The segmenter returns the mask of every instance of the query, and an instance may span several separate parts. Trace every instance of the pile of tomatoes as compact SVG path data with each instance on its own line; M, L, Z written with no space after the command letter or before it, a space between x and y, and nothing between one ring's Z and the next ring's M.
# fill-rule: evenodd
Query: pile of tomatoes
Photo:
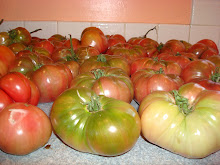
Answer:
M80 39L55 34L46 39L35 37L26 28L18 27L7 32L0 32L0 149L6 153L18 155L26 155L44 146L50 138L52 131L67 145L77 150L103 156L117 156L129 151L135 144L141 134L148 141L172 152L188 158L203 158L219 150L220 146L220 62L219 51L215 43L209 39L203 39L192 45L185 41L174 39L169 40L165 43L160 43L148 37L133 37L127 41L121 34L105 35L99 28L91 27L86 28L82 31ZM49 117L37 106L37 104L53 102ZM138 111L130 104L133 99L139 104Z

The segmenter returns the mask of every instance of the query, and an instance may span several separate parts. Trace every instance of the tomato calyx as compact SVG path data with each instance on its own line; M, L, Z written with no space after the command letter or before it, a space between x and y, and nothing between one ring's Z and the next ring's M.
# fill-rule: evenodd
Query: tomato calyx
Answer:
M101 110L101 104L99 100L99 96L95 94L91 96L90 102L85 103L87 106L87 110L88 108L89 112L96 112L100 110Z
M172 92L171 90L171 94L173 94L175 101L176 105L179 107L179 111L183 113L183 114L187 116L188 114L192 112L192 107L191 109L189 103L188 99L180 95L178 91L177 90L173 90Z
M106 62L107 60L105 56L106 55L100 54L97 56L97 61L102 62Z
M217 67L214 74L212 74L211 79L213 82L220 83L220 75L219 70L220 68L218 67Z
M15 39L18 34L18 31L15 29L13 29L8 32L9 33L9 37L13 40Z
M156 74L163 74L164 72L163 68L160 68L157 72L156 70Z
M98 79L104 76L106 76L105 71L101 69L96 69L91 71L94 75L96 79Z

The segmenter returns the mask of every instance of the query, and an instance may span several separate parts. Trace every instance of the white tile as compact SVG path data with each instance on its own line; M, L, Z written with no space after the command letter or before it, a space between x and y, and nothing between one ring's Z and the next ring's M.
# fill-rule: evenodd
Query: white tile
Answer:
M192 19L191 24L194 25L220 25L220 0L194 0L193 3L192 15Z
M92 26L96 27L101 29L105 35L122 34L120 35L125 36L125 24L123 23L108 23L96 22L92 22Z
M25 21L25 28L30 31L30 32L35 30L38 29L43 29L37 32L32 34L32 36L43 38L47 39L48 38L55 34L57 34L57 22L55 21Z
M160 24L158 30L158 42L161 43L161 42L164 43L169 40L174 39L187 41L188 43L189 37L189 33L190 25L182 25L166 24Z
M190 31L190 38L189 42L192 44L194 44L200 40L203 39L207 39L205 38L213 40L217 44L219 44L220 34L220 27L218 26L204 26L192 25Z
M133 37L137 37L144 36L148 31L156 26L156 29L158 29L158 28L157 24L153 24L137 23L126 23L125 32L125 36L126 40L128 40ZM149 32L147 36L147 37L157 41L158 37L157 32L157 30L152 30L154 31Z
M69 38L69 34L71 34L71 37L74 38L80 39L81 34L83 30L87 27L91 26L91 23L89 22L58 22L58 33Z
M3 21L3 22L0 26L0 32L6 32L12 29L19 27L24 27L24 21Z

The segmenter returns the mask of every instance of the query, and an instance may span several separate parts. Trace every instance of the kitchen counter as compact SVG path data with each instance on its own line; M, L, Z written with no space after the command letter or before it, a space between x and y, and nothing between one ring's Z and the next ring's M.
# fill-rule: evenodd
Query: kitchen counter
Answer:
M220 164L220 151L213 154L205 158L201 159L188 159L168 151L155 145L148 142L140 136L137 142L133 148L128 152L122 155L114 157L107 157L99 156L87 153L83 153L75 150L69 147L63 143L52 133L51 137L47 144L43 147L35 151L30 154L23 156L17 156L4 153L5 152L0 151L0 165L38 165L36 164L45 165L88 165L92 164L97 165L134 165L132 164L139 165L190 165L188 164L197 165L216 165ZM49 114L52 103L47 103L43 104L38 105L48 116ZM132 105L137 109L139 105L132 101Z

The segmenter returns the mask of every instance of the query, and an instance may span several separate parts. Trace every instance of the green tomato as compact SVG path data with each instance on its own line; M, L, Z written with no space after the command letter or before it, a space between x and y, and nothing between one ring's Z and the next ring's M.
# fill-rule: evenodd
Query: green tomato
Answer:
M58 137L65 143L69 146L79 151L84 152L105 156L115 156L120 155L130 150L135 144L140 134L141 129L140 120L139 116L135 108L128 103L101 95L97 96L93 91L87 88L70 88L61 94L54 102L52 107L50 116L53 128Z
M189 158L202 158L207 156L219 150L220 150L220 92L212 90L207 90L198 84L194 83L189 83L180 87L178 91L174 91L170 92L160 91L153 92L144 98L140 105L139 109L139 113L141 118L141 123L143 136L149 141L155 144L172 152L183 156Z

